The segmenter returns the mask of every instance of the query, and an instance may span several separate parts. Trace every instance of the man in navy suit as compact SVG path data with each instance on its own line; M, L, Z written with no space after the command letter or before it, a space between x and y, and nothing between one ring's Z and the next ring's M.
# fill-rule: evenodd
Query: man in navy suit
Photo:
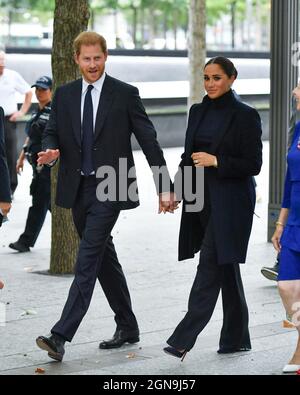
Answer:
M11 205L10 183L5 151L4 130L4 112L1 106L0 108L0 227L2 223L3 216L6 216L10 209Z
M136 318L132 310L130 296L125 277L117 257L111 234L121 210L134 208L139 205L130 136L134 134L140 145L150 166L161 170L161 175L155 178L157 191L159 198L159 212L173 211L176 205L171 189L171 183L162 151L156 139L156 132L144 109L137 88L108 76L105 72L105 63L107 59L106 40L95 32L83 32L74 40L75 60L79 67L83 78L58 88L53 99L52 110L43 138L43 152L39 153L38 164L51 164L60 157L56 198L56 204L65 208L72 208L74 222L81 239L75 270L75 277L60 319L51 330L51 336L39 336L36 341L40 348L47 351L51 358L61 361L64 354L64 342L72 340L80 323L88 309L97 277L115 315L116 329L112 339L100 343L100 349L118 348L125 343L135 343L139 341L139 331Z

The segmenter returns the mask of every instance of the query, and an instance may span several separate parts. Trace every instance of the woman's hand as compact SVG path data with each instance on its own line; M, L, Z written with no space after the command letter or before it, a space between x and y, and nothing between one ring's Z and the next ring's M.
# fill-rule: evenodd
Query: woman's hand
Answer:
M280 252L281 248L280 241L283 231L284 227L281 225L276 225L276 228L274 233L271 239L272 243L274 247L277 252Z
M193 153L191 157L193 160L195 167L217 167L217 160L216 156L203 152L195 152L197 153Z
M2 212L2 215L6 216L9 212L11 208L11 203L7 202L0 202L0 208Z
M17 174L20 175L21 175L21 172L23 172L24 162L24 161L23 157L19 157L17 161L16 168Z

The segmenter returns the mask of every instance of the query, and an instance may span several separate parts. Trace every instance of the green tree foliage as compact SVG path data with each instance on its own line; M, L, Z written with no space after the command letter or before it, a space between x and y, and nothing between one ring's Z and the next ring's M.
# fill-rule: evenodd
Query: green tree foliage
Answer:
M142 10L147 11L155 9L155 10L160 11L161 14L166 13L168 21L168 27L172 26L171 16L175 13L178 17L179 26L185 26L187 21L187 13L189 4L189 0L90 0L89 3L92 10L96 12L106 12L110 10L131 11L135 9L140 11ZM237 18L243 18L245 14L246 4L246 0L206 0L207 18L207 23L212 26L222 15L230 13L232 3L236 3L236 8ZM12 10L21 10L19 9L41 12L53 12L54 8L55 0L0 0L0 5L1 9L5 8L9 8ZM258 3L263 10L268 11L270 10L270 0L252 0L251 4L255 7Z
M122 13L128 21L129 30L136 47L141 47L146 43L150 44L155 39L164 37L165 41L167 37L172 31L175 42L179 29L187 32L188 28L188 11L191 0L88 0L91 13L90 24L90 28L95 29L94 24L95 16L101 14L109 13L114 15L115 32L117 37L118 29L118 14ZM206 0L206 15L207 25L213 26L225 15L231 15L232 30L233 34L237 26L245 25L247 20L250 5L253 18L259 29L268 28L268 23L270 19L270 6L271 0ZM40 21L44 22L53 17L54 6L55 0L0 0L0 13L7 13L10 23L22 20L24 11L28 11L34 16L39 17ZM258 19L255 17L258 13Z
M1 9L6 9L10 10L15 17L17 17L18 11L25 11L38 12L40 13L45 12L49 12L53 13L54 12L55 0L1 0L0 5Z
M48 20L53 18L53 14L54 10L55 0L0 0L0 13L7 14L9 23L16 22L24 22L24 14L29 12L33 16L37 16L41 22L47 23Z
M230 14L232 5L235 5L236 12L236 16L238 20L244 20L245 16L247 4L247 0L206 0L207 16L207 24L211 25L215 24L223 15ZM252 7L259 5L264 12L270 12L270 4L271 0L252 0L251 3Z

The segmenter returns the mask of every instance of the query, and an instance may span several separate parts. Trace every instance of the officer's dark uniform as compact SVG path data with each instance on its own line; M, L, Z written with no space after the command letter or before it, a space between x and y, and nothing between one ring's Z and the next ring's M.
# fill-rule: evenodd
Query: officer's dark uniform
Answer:
M40 109L32 114L30 121L26 124L26 132L29 138L29 142L23 148L27 159L31 165L33 170L33 178L30 187L30 193L32 196L32 205L29 210L24 233L19 238L18 243L20 243L26 247L33 247L39 234L45 219L48 209L51 213L51 191L50 168L46 166L38 166L37 164L38 152L42 151L42 134L50 115L51 107L50 101L43 109Z

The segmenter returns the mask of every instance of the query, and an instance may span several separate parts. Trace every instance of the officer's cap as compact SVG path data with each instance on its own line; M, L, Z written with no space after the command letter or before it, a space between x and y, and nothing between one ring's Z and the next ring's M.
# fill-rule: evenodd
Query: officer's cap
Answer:
M47 90L52 88L52 79L50 77L46 76L41 76L43 77L38 78L36 82L31 86L34 87L41 88Z

